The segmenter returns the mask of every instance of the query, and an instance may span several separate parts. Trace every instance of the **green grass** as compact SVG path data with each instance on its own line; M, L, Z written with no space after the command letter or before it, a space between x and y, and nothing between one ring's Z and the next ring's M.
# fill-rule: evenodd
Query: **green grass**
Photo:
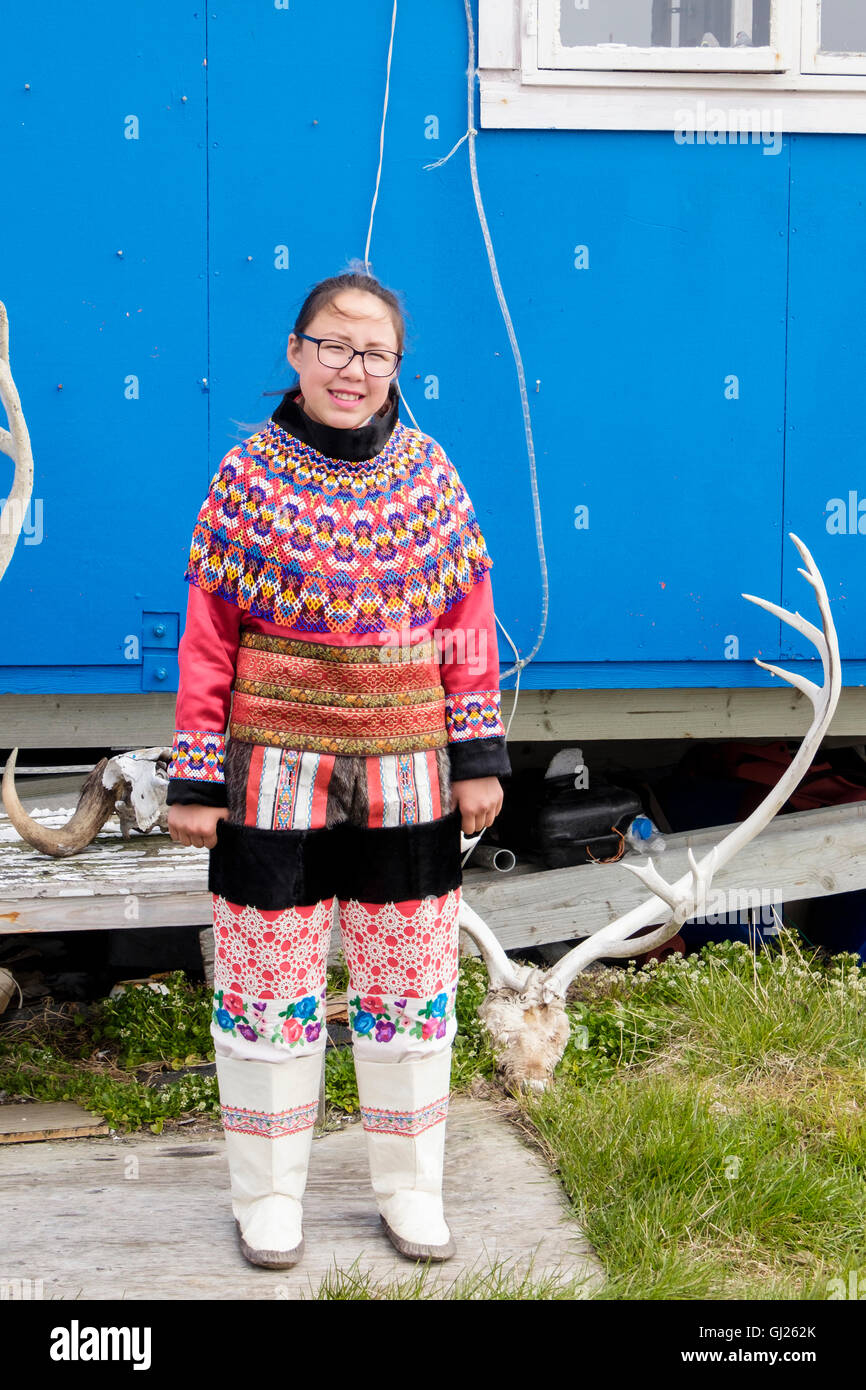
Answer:
M866 1266L866 970L847 954L822 963L812 951L805 957L790 934L782 934L780 949L754 955L740 943L708 947L695 958L671 957L658 967L610 971L582 982L571 1012L590 1036L590 1046L576 1046L574 1033L553 1092L520 1102L574 1205L575 1213L607 1269L608 1285L594 1296L612 1299L824 1299L831 1280Z
M72 1100L100 1116L113 1128L125 1133L145 1126L159 1134L167 1121L200 1116L220 1117L215 1077L188 1074L165 1084L148 1085L145 1078L211 1060L210 992L188 981L182 972L174 972L165 979L166 994L147 989L131 989L118 996L86 1004L54 1005L48 1000L41 1016L23 1025L13 1014L6 1016L0 1029L0 1088L11 1098L50 1101Z
M348 1270L333 1269L310 1296L317 1301L383 1301L427 1299L470 1301L526 1301L530 1300L571 1301L582 1296L581 1281L568 1278L560 1273L534 1275L532 1269L519 1270L502 1262L495 1262L485 1269L469 1270L453 1278L435 1272L435 1266L419 1266L417 1271L395 1281L379 1281L370 1272L360 1271L357 1260Z

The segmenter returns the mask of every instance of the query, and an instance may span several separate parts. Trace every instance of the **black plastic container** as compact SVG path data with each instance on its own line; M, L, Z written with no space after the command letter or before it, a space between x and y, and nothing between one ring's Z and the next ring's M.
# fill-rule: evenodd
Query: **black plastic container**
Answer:
M611 785L575 789L573 774L546 778L540 770L527 770L513 774L508 783L502 810L493 827L486 833L490 838L520 854L538 858L549 868L567 867L588 862L592 858L603 860L617 855L627 828L633 818L642 812L641 800L634 792Z

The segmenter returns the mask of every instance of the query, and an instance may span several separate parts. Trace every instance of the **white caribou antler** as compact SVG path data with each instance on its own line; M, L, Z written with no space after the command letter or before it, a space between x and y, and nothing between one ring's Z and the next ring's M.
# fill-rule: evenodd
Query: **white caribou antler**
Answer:
M34 471L31 445L18 393L12 376L9 359L8 320L5 305L0 301L0 398L7 414L10 430L0 427L0 450L11 458L15 465L13 481L0 515L0 579L2 579L14 552L23 524L25 513L32 496Z
M640 878L653 893L645 902L582 941L547 971L517 966L507 956L495 934L463 899L460 903L459 924L477 944L488 966L490 991L479 1011L500 1052L499 1065L510 1080L542 1088L548 1084L570 1034L564 1004L568 987L579 972L600 957L627 957L653 950L670 939L684 922L699 914L714 875L768 824L802 779L831 722L841 692L841 664L837 637L823 580L808 549L794 533L789 533L805 564L799 571L815 591L824 629L765 599L748 594L743 595L809 638L821 656L824 682L820 687L807 678L754 658L757 664L804 692L814 707L814 718L791 764L760 805L699 861L688 850L689 871L671 885L659 874L650 858L645 866L621 865ZM667 909L671 913L656 931L636 938L633 933L657 921Z

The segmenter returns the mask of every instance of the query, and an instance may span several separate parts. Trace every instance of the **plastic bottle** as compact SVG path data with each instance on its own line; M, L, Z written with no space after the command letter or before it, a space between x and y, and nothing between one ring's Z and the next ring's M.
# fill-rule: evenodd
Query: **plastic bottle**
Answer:
M640 815L632 820L626 833L626 840L630 847L643 854L651 854L662 852L666 846L666 842L656 826L648 816Z

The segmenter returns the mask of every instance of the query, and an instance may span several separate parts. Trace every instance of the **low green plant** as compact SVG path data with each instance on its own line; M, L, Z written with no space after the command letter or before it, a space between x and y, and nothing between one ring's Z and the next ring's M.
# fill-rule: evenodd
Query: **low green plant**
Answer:
M340 951L336 962L329 965L326 972L327 992L329 996L336 997L346 993L349 987L349 973L343 952Z
M337 1109L347 1113L357 1113L359 1109L359 1100L352 1051L350 1047L328 1047L325 1060L325 1093L326 1101Z
M91 1036L94 1044L112 1043L117 1051L118 1065L126 1070L150 1061L169 1062L176 1067L213 1058L213 1049L210 1031L212 995L207 987L191 983L182 971L174 971L162 982L166 991L152 989L148 986L126 988L121 994L101 1000L91 1022Z
M486 995L488 987L488 973L483 960L474 956L465 956L460 960L455 1009L457 1024L457 1032L453 1048L451 1082L452 1090L459 1091L467 1088L476 1076L492 1078L495 1068L495 1058L490 1038L477 1012Z
M158 1086L149 1086L133 1078L118 1078L84 1067L78 1062L62 1057L50 1048L26 1042L17 1042L12 1050L5 1040L0 1047L0 1088L15 1097L47 1101L75 1101L87 1110L100 1115L112 1128L126 1133L146 1125L155 1133L161 1133L166 1119L202 1114L218 1118L220 1113L216 1077L187 1075L174 1082Z
M210 1034L211 992L205 985L193 983L180 970L165 977L165 992L147 987L128 987L119 995L75 1006L70 1013L46 1010L45 1018L20 1031L13 1015L0 1033L0 1088L12 1096L49 1101L72 1100L100 1116L113 1128L125 1133L145 1126L160 1134L167 1119L220 1116L216 1077L188 1074L161 1084L149 1084L129 1072L147 1068L156 1080L162 1069L177 1069L213 1060L213 1048Z

